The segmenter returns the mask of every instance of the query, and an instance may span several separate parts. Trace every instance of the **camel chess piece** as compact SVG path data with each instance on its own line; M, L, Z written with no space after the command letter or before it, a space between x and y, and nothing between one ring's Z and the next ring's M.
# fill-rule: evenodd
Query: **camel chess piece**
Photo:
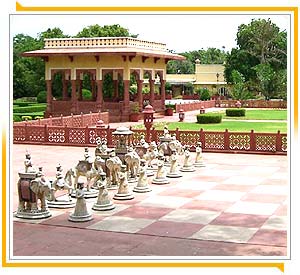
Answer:
M129 200L134 198L134 196L132 192L130 192L129 187L128 181L127 180L126 169L126 165L122 165L121 168L121 172L119 172L119 187L117 192L114 196L113 199L120 200Z
M74 211L71 215L70 213L68 220L74 222L85 222L89 221L93 219L92 215L88 212L85 198L84 197L84 192L83 187L84 189L84 184L80 182L78 182L76 192L76 197L77 199Z
M169 181L166 176L166 168L164 166L164 158L163 154L159 154L158 160L157 164L158 168L156 175L156 176L152 181L153 184L168 184L169 182Z
M205 167L204 160L203 162L202 148L202 144L201 142L197 142L196 149L196 156L194 166L197 167Z
M92 209L96 211L102 211L111 210L115 208L115 206L111 200L109 196L108 189L107 191L106 184L106 175L103 171L100 175L100 178L97 182L99 191L97 201L93 206Z
M133 191L139 193L143 193L152 191L148 184L147 170L146 161L143 159L141 159L140 164L140 168L138 182L136 186L134 187Z

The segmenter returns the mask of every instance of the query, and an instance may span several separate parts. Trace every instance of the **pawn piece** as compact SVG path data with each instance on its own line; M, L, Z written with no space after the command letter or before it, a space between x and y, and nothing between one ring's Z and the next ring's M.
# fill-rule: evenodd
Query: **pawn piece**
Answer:
M74 222L84 222L89 221L93 219L92 215L87 211L86 201L84 197L83 183L79 182L77 186L76 194L77 202L76 200L76 205L73 213L69 216L68 220Z
M204 160L203 162L202 149L202 144L201 142L197 142L196 151L196 157L194 165L196 167L205 167Z
M118 192L114 195L113 199L120 200L129 200L134 198L134 196L132 192L130 192L129 187L128 181L127 180L126 169L126 165L122 165L121 167L121 171L119 174L119 185Z
M166 171L164 165L164 158L163 154L159 154L159 159L157 163L158 168L156 176L153 180L152 183L155 184L168 184L169 182L169 181L166 177Z
M111 200L110 200L108 192L106 188L106 184L105 179L106 175L103 171L100 175L100 179L98 182L98 186L99 192L97 202L93 205L92 209L98 211L100 211L111 210L115 208L115 206Z
M187 145L184 151L184 163L182 167L181 166L180 171L185 172L193 172L195 171L195 167L193 165L190 160L190 151L188 146Z
M134 188L133 191L139 193L143 193L152 191L148 185L147 170L146 161L143 159L141 159L140 164L141 165L140 167L138 183Z

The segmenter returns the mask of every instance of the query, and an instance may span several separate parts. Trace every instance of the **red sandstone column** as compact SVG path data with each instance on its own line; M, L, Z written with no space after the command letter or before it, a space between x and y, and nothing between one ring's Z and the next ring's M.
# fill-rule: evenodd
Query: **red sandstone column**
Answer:
M143 84L143 80L137 80L137 86L138 100L140 112L143 108L143 96L142 92Z
M96 101L96 93L95 80L92 79L91 81L91 85L92 99L94 101Z
M150 105L154 107L154 99L155 101L154 94L154 81L156 80L150 80L149 78L150 90Z
M82 92L82 84L83 82L80 78L78 81L78 93L79 97L78 95L78 100L82 101L83 97Z
M53 99L52 92L52 80L46 80L47 94L47 113L50 113L52 110L52 103Z
M101 80L96 80L97 88L97 94L96 101L96 105L99 110L101 110L103 105L103 91L102 89L103 85L103 81Z
M124 106L123 113L127 115L128 113L129 115L129 92L130 80L123 80L124 84L124 103L123 108Z
M62 98L63 100L67 100L68 98L68 93L67 89L68 85L66 84L68 84L67 79L66 81L64 76L63 75L62 86L63 84Z
M165 107L165 86L166 80L161 79L160 83L161 81L161 106L164 111Z
M71 112L74 114L78 112L78 104L76 92L76 80L71 80L72 91L71 94Z

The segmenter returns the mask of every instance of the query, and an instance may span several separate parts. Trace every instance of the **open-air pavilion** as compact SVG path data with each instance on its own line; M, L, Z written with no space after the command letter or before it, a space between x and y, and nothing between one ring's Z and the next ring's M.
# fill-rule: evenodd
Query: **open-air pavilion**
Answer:
M24 57L41 57L45 62L45 77L47 89L47 104L46 117L52 116L76 114L83 113L104 111L108 110L110 115L110 122L117 121L128 121L132 103L135 104L130 99L130 79L134 78L137 85L137 96L133 100L137 101L140 111L143 107L143 99L142 90L144 81L148 80L150 89L149 96L149 103L154 107L155 111L163 111L165 104L166 65L169 60L181 60L185 57L169 52L165 44L140 40L128 37L116 37L114 38L102 37L100 38L75 38L45 39L45 44L44 49L22 53ZM61 99L55 99L52 94L53 85L53 81L56 74L60 74L62 81L62 94ZM85 75L88 75L92 94L92 99L87 101L83 99L82 92L82 83ZM108 73L113 81L113 93L108 95L104 89L104 85L105 78ZM159 96L155 96L154 89L155 79L160 81Z

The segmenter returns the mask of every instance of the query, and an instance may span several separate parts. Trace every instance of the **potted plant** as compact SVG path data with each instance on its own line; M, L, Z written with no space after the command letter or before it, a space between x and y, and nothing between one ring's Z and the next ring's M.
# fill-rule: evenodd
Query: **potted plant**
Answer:
M165 115L167 116L173 116L173 108L175 106L169 103L167 104L166 105Z
M129 120L132 122L138 122L139 120L140 115L139 108L139 104L136 102L134 102L134 103L130 105L130 111Z

